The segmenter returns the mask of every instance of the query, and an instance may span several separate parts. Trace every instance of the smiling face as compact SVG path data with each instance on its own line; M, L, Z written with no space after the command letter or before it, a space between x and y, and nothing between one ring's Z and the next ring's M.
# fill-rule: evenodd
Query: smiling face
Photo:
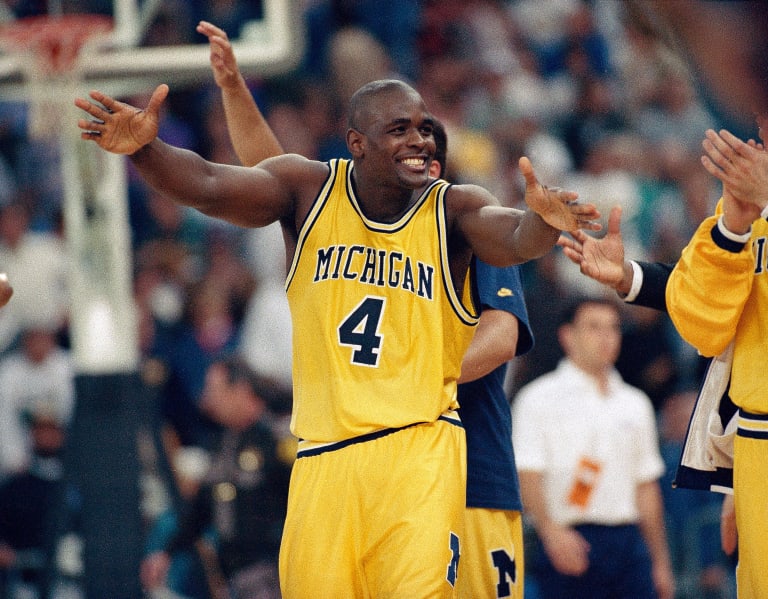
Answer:
M429 178L429 165L435 153L435 143L433 135L433 118L428 112L420 95L410 87L400 81L389 81L372 83L360 89L351 102L350 127L347 137L348 145L354 159L356 170L360 178L372 185L413 190L425 185Z

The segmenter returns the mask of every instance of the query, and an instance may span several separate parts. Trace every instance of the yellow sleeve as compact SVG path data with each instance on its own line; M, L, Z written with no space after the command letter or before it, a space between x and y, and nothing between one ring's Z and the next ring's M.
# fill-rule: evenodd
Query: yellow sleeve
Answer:
M703 356L710 357L720 354L733 338L744 307L752 288L755 264L751 240L745 244L726 238L717 226L720 215L720 205L717 213L703 221L682 253L681 257L670 275L666 290L666 303L670 317L682 338L696 348Z

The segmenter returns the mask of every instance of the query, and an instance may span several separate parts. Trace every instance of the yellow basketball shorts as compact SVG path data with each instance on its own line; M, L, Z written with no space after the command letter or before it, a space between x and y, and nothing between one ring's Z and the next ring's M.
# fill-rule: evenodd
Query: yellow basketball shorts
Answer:
M292 472L287 514L280 553L280 583L284 599L453 599L463 530L466 481L466 444L463 427L454 415L431 423L419 424L330 447L315 448L302 454L302 444Z
M737 434L734 440L734 497L738 537L737 596L741 599L765 599L768 595L768 569L765 564L768 550L768 415L753 415L740 411L739 416Z
M512 511L476 508L466 508L465 517L465 532L462 542L462 550L457 588L459 599L498 599L502 598L523 599L524 580L523 529L521 513L517 511Z

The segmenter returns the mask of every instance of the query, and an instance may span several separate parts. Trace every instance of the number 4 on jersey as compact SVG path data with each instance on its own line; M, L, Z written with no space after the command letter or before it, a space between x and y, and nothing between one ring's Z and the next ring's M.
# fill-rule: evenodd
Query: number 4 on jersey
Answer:
M351 363L375 368L378 364L383 336L378 332L385 305L385 298L372 296L368 296L354 308L337 328L339 344L354 348Z

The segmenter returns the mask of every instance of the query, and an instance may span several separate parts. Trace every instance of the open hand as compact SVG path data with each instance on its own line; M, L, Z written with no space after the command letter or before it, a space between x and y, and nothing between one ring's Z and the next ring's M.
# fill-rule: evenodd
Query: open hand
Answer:
M702 143L705 154L700 160L707 171L721 181L728 192L737 200L754 205L758 212L768 204L768 154L762 145L753 141L745 142L726 130L716 132L709 128Z
M103 149L116 154L132 154L155 139L158 133L160 107L169 93L168 85L162 84L155 89L145 111L114 99L99 91L91 91L89 95L96 103L80 98L75 99L75 105L89 114L93 119L80 119L77 126L83 130L80 138L94 141Z
M597 231L602 228L599 222L594 222L600 218L600 213L593 204L581 204L576 202L579 195L575 192L567 191L556 188L548 188L540 184L536 177L530 161L527 157L520 157L519 167L526 181L525 202L534 211L550 226L561 231L573 231L579 229L584 229Z
M609 214L607 234L601 239L590 236L580 230L572 231L569 237L561 234L558 244L569 259L580 267L581 273L612 288L618 289L625 274L624 247L620 229L620 223L622 211L621 206L614 206Z
M209 22L201 20L196 29L198 33L204 35L208 38L210 49L210 61L215 81L220 88L225 88L234 86L239 84L239 80L241 76L231 44L225 31Z

